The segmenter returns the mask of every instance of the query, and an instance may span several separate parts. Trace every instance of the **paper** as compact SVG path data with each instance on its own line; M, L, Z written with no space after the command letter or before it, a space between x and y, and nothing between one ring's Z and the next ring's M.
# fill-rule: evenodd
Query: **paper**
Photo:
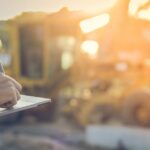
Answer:
M51 100L46 98L35 97L31 96L21 95L21 98L15 106L9 109L1 108L0 109L0 116L3 116L13 113L24 110L36 107L42 104L46 103L51 102Z

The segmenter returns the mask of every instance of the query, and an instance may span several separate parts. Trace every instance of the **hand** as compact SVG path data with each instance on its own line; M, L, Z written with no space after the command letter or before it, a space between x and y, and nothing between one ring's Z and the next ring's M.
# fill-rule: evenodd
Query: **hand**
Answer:
M19 83L12 78L6 75L0 75L0 107L4 108L8 108L13 106L13 105L17 104L17 102L20 98L20 94L22 87Z

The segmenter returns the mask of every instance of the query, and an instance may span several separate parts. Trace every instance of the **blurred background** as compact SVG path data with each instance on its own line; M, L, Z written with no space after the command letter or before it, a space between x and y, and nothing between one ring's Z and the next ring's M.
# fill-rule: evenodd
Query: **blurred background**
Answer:
M138 149L135 145L138 145L139 150L150 150L150 144L146 143L143 137L147 136L146 140L150 139L150 133L149 129L150 125L150 0L54 0L31 0L13 1L6 0L4 1L0 0L0 60L4 66L6 73L14 78L22 84L23 88L22 94L52 98L52 104L43 105L37 108L0 118L0 125L1 137L0 148L4 150L31 150L35 148L42 150L104 150L108 148L117 150ZM138 135L138 139L128 142Z

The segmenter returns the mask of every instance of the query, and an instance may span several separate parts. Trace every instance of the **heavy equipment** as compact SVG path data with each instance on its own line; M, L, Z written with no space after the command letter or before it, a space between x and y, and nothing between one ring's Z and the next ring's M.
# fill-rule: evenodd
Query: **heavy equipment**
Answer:
M115 6L110 10L105 12L105 14L101 16L90 16L84 15L80 12L71 12L64 8L60 12L51 14L37 13L25 13L7 22L7 30L9 34L10 42L7 46L10 52L9 62L8 73L24 85L24 92L33 93L41 95L53 95L58 97L57 105L60 113L71 120L81 126L85 126L90 123L104 123L115 120L118 120L129 124L150 126L150 119L149 87L150 83L149 74L150 70L149 47L150 38L148 33L150 32L150 21L141 19L139 17L129 15L129 6L131 1L122 0L117 2ZM100 22L100 27L90 31L89 28L93 22L97 22L98 19L98 26ZM49 108L47 110L56 109L56 107ZM42 113L36 115L39 116L44 117ZM85 31L81 29L85 27ZM1 43L4 43L3 38Z
M65 84L69 82L69 76L70 68L74 62L76 55L76 51L81 37L79 33L80 29L78 25L81 19L86 17L83 15L78 16L80 12L76 11L71 12L66 9L68 8L64 8L56 13L49 14L43 13L24 13L21 15L7 21L1 22L0 34L1 44L1 60L6 70L6 74L7 74L13 77L22 84L23 88L23 93L31 95L47 97L51 97L53 100L52 106L48 107L49 115L53 116L51 111L55 109L56 101L55 99L60 88ZM36 116L41 116L42 119L45 116L41 112ZM45 107L43 111L47 112L46 111Z
M132 8L136 8L137 5L131 6L132 0L124 0L120 1L117 1L116 5L110 10L106 12L110 18L108 22L104 27L100 27L93 30L88 29L92 23L91 29L93 29L95 19L99 19L96 25L102 23L106 23L107 15L99 16L84 20L80 24L83 29L84 35L85 45L80 48L89 54L81 53L79 54L72 73L72 87L71 91L69 86L60 94L64 94L66 99L66 103L65 107L62 107L65 115L82 126L86 126L87 124L113 122L122 122L134 125L150 126L150 87L150 82L149 75L150 71L149 60L150 55L149 51L150 45L149 46L150 38L148 34L150 31L150 20L145 19L148 14L142 17L134 15L131 15L129 10ZM144 9L148 8L150 2L146 2L140 5L136 13L139 14L144 11L142 6L145 5ZM98 50L95 56L91 56L91 51L97 48ZM94 45L90 43L98 43L98 46ZM78 71L78 75L74 73Z

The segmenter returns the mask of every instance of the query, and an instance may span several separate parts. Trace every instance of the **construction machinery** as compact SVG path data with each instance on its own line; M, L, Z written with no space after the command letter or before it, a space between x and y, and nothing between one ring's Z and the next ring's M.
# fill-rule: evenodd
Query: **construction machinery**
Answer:
M148 19L141 19L137 16L131 16L129 13L129 9L132 1L125 1L118 1L112 9L104 14L90 19L83 20L80 25L84 33L84 39L85 41L81 47L86 53L80 53L72 74L72 81L73 89L67 88L60 94L66 93L66 107L62 107L65 115L74 121L78 122L79 125L83 126L94 123L99 123L118 122L122 122L134 125L150 126L150 101L149 103L150 96L150 91L149 87L150 83L149 75L150 71L149 64L149 55L150 57L149 48L150 48L149 43L150 39L148 35L150 31L150 23ZM95 27L102 25L101 27L94 29L94 22L96 22ZM91 52L96 51L97 48L98 50L95 56ZM145 5L149 6L149 1ZM74 73L78 71L78 75ZM96 19L100 19L97 22Z
M79 35L80 27L77 25L84 16L80 16L78 11L71 12L66 9L68 8L64 8L59 12L50 14L40 13L25 13L10 20L1 23L1 49L5 52L1 53L1 57L4 58L3 53L7 54L8 58L4 60L2 58L1 60L6 70L7 74L13 77L22 84L23 88L23 93L31 95L34 95L46 97L50 97L54 99L51 107L48 107L48 111L54 110L56 108L54 106L56 102L55 99L60 88L69 81L69 77L70 68L74 62L76 56L76 52L78 45L78 41L80 41L80 33ZM43 117L40 112L39 116Z
M90 123L104 123L114 120L121 120L126 123L138 125L150 125L149 115L150 117L149 88L150 81L149 78L150 65L149 54L149 42L150 22L130 15L128 13L130 1L122 0L117 3L111 10L107 11L103 14L90 16L84 15L80 12L71 12L64 8L60 12L51 14L50 15L42 13L25 13L7 22L7 30L9 34L10 41L9 46L10 57L8 65L8 73L20 82L23 86L25 90L23 91L31 94L48 95L48 96L53 95L59 97L59 101L57 101L57 107L59 107L60 113L82 127ZM56 107L52 107L47 110L56 109ZM41 118L45 117L40 112ZM96 22L96 27L92 24Z

